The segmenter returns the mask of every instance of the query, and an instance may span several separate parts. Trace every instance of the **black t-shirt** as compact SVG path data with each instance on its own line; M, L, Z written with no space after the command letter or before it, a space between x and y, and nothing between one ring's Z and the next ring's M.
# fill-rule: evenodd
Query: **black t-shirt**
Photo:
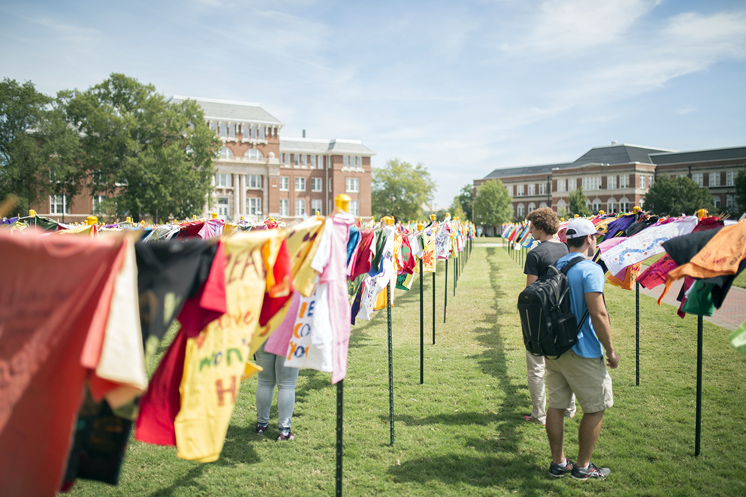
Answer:
M524 274L538 276L542 276L550 265L555 265L560 258L569 253L566 244L560 242L544 241L527 253L524 269Z

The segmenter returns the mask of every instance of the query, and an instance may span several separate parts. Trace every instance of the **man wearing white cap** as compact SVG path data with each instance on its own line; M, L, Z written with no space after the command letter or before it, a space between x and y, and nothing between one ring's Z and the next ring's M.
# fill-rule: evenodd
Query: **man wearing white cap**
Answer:
M588 309L590 318L583 323L578 336L578 343L557 359L546 358L548 405L546 428L553 459L550 465L550 474L555 477L561 477L568 473L574 478L582 480L605 478L611 472L609 468L598 468L590 460L599 435L605 410L613 405L612 384L607 368L615 369L619 362L619 357L613 346L607 309L603 298L604 274L600 266L589 260L584 260L572 267L567 274L569 284L571 308L576 319L580 320ZM557 260L557 268L561 269L570 260L577 257L586 258L596 252L596 238L600 234L589 220L577 217L569 223L566 233L569 254ZM563 445L564 431L564 410L568 408L573 392L584 413L579 430L579 449L577 463L565 458ZM605 349L606 355L606 365L603 359Z

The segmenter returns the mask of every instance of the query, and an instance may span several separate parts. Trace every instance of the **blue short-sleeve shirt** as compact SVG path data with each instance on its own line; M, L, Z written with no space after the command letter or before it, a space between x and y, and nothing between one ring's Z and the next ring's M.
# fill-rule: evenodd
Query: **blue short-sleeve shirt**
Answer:
M570 289L570 295L571 309L577 320L582 318L587 309L585 294L594 292L603 293L605 279L603 270L598 264L586 259L572 267L567 275ZM603 348L597 337L589 315L578 334L578 342L572 349L581 357L592 358L603 357ZM583 257L581 253L572 252L557 261L557 268L560 269L572 259L576 257Z

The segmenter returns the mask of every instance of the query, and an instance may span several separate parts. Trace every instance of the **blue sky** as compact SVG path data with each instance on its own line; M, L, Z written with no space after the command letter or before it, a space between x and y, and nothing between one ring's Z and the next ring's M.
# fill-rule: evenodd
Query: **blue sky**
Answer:
M447 206L462 187L498 168L571 161L593 147L617 142L682 150L746 146L746 3L742 1L606 0L315 1L311 0L208 0L103 2L99 1L5 1L0 4L0 77L33 81L39 90L52 95L62 89L85 89L104 80L111 72L121 72L155 86L160 93L256 102L286 124L281 135L296 138L305 128L308 137L360 139L375 152L373 168L392 158L425 165L437 182L436 205Z

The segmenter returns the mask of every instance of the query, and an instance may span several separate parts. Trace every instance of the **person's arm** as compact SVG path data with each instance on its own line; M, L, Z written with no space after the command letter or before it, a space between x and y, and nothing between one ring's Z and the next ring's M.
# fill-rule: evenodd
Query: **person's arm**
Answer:
M585 299L596 335L606 351L607 359L607 366L612 369L617 368L620 358L613 346L609 318L605 303L603 298L603 294L599 292L590 292L585 294Z
M538 278L538 276L537 275L527 274L527 280L526 285L527 287L537 280Z

